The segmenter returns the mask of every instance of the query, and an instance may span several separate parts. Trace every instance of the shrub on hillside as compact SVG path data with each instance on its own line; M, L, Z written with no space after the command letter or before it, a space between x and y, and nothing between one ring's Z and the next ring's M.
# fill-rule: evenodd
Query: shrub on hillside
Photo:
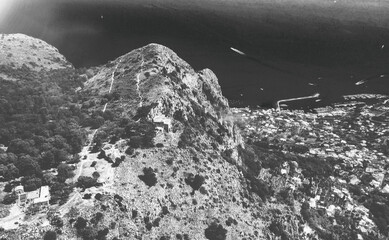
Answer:
M277 221L274 221L270 224L269 229L269 230L275 234L276 236L280 236L282 240L283 239L289 239L288 235L285 230L284 230L281 222Z
M31 216L37 214L40 210L40 206L36 205L30 205L27 207L26 214L27 215Z
M62 228L64 224L62 219L61 217L57 215L53 215L50 220L50 224L55 227L58 228Z
M97 179L101 176L100 175L96 170L94 173L93 171L92 177L96 179Z
M305 221L309 221L310 217L311 219L310 206L308 202L304 202L301 207L301 211L300 212L302 216Z
M94 227L86 227L86 228L80 231L80 235L82 236L83 240L95 240L97 238L98 232L96 228Z
M137 109L137 112L135 116L134 115L134 120L136 121L142 118L146 118L149 113L153 107L154 107L158 104L155 103L150 105L144 106L143 106Z
M368 206L370 211L373 216L373 220L376 224L379 229L385 236L389 236L389 206L386 204L385 203L373 202Z
M151 167L147 168L143 168L143 175L140 175L138 176L140 180L142 180L147 186L151 187L156 185L157 181L156 175Z
M55 231L52 231L51 230L47 231L44 235L43 240L55 240L57 239L57 235Z
M88 124L91 128L92 129L96 129L100 127L104 124L104 120L105 121L103 117L99 116L95 118L89 120Z
M253 193L257 194L262 200L262 201L266 201L267 198L273 194L273 191L269 185L264 182L264 181L253 176L246 176L247 179L249 183L250 189Z
M104 215L100 212L97 212L94 216L90 221L91 223L96 225L97 224L101 221Z
M74 218L78 216L79 214L79 209L73 206L71 207L70 207L69 211L64 215L69 218Z
M199 189L205 181L205 178L203 176L196 174L198 175L193 176L193 174L189 174L189 175L185 180L185 182L186 184L191 186L193 190L194 191L199 190Z
M68 164L75 164L80 162L80 156L78 154L74 154L70 159L65 162Z
M106 239L106 235L109 233L109 229L107 228L102 229L104 230L99 230L98 232L97 239L100 240L104 240Z
M73 185L71 185L61 182L55 182L51 185L50 186L50 192L51 196L50 203L53 204L59 202L59 204L62 204L66 202L70 194L73 190Z
M11 204L16 203L14 202L18 199L17 198L16 194L12 193L10 194L8 194L4 196L2 203L5 204Z
M97 182L98 181L94 178L86 176L80 176L78 179L77 183L77 187L83 188L84 189L96 186Z
M86 193L85 195L84 193L83 199L91 199L92 194L88 193Z
M134 153L134 149L131 147L127 147L126 151L124 152L128 155L133 155Z
M8 183L4 186L4 190L2 191L7 192L8 192L8 193L12 191L13 187L14 186L10 183Z
M73 169L68 164L62 163L58 166L58 174L57 176L60 181L65 181L66 179L74 176Z
M115 158L115 162L110 165L113 167L117 167L125 160L125 156L121 156L121 158Z
M154 146L153 140L155 136L155 126L153 123L145 121L136 122L132 121L128 121L126 122L125 123L124 132L121 137L124 138L130 138L128 145L133 148L149 148Z
M84 229L87 225L87 220L83 219L85 218L79 217L78 217L74 225L74 226L78 231Z
M165 146L161 143L157 143L156 146L156 147L161 148Z
M194 133L189 127L185 127L183 132L181 133L179 142L178 143L178 147L181 148L185 148L193 145Z
M95 199L100 201L102 197L102 194L100 193L98 193L95 195Z
M204 234L205 232L205 237L210 240L224 240L226 239L227 231L228 230L224 229L222 225L214 222L212 224L205 229Z
M104 150L100 150L100 152L97 156L98 159L102 159L106 157L106 154Z
M24 191L29 192L29 191L33 191L41 187L42 185L42 180L40 178L32 177L24 177L22 180L22 184L24 187Z

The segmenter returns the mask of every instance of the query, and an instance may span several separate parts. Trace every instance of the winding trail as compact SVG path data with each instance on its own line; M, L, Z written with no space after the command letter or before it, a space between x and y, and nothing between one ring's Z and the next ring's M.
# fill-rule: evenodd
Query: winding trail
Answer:
M105 112L106 108L108 103L106 103L103 109L103 112Z
M113 85L115 78L115 73L119 65L122 61L122 59L119 59L119 61L116 65L113 71L112 70L111 79L110 77L111 81L110 87L108 93L108 94L111 93ZM106 108L108 103L106 103L103 109L103 112L105 112Z
M121 65L122 59L120 58L118 63L116 65L113 71L112 71L110 79L111 79L110 87L108 91L108 94L111 93L113 85L115 78L115 73L119 65L120 63ZM86 146L88 150L89 148L93 142L94 137L98 130L97 128L96 130L93 131L95 132L93 132L91 137L89 137L90 142L88 142L90 143ZM103 113L105 112L107 107L108 103L106 103L103 108Z
M77 191L75 191L73 196L70 198L68 200L64 205L60 206L58 210L57 210L61 215L62 216L67 213L66 212L65 210L68 209L69 205L78 200L82 198L81 194Z
M95 129L91 135L91 137L89 137L89 143L86 147L88 148L86 149L89 149L93 142L94 137L98 130L99 129Z
M111 79L110 87L108 91L108 94L111 93L113 85L115 78L115 73L119 65L122 61L122 59L119 59L119 61L116 65L113 71L112 71L110 79ZM88 150L93 142L94 137L98 130L97 128L92 134L92 135L89 139L90 141L87 147ZM106 103L103 108L103 114L106 111L108 103Z
M115 78L114 77L116 71L118 67L121 62L121 60L119 60L119 62L115 67L111 75L111 82L109 90L108 94L109 93L111 93L114 81Z
M136 76L136 88L138 95L138 96L140 100L139 107L142 107L143 103L141 102L143 102L143 98L140 91L139 86L141 80L140 79L140 74L143 74L142 70L144 63L144 59L142 55L141 70Z

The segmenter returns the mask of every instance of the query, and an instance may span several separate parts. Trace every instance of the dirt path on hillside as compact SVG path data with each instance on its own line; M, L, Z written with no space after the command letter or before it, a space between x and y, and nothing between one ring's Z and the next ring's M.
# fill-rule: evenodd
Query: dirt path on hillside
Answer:
M140 100L139 107L142 107L143 103L143 99L142 94L141 94L139 85L141 80L140 77L141 74L143 74L142 70L144 63L144 59L142 55L141 69L141 73L140 71L136 76L136 88L138 95L138 96Z

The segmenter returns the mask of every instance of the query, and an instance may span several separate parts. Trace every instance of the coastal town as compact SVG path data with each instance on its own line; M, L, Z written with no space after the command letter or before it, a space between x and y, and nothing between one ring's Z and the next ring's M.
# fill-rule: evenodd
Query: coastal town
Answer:
M389 195L389 177L388 173L389 161L389 103L383 99L377 103L369 105L353 102L345 103L318 109L312 112L305 112L297 110L258 109L236 108L232 110L237 121L241 127L242 133L248 144L273 152L282 152L286 156L292 154L298 158L311 159L319 165L330 163L331 172L327 179L311 180L320 176L312 176L308 177L301 173L301 169L297 170L297 174L291 174L290 164L284 163L278 170L278 174L284 175L291 189L300 190L309 185L310 191L303 200L309 203L309 208L315 211L322 211L330 219L334 219L334 215L351 215L359 232L372 234L375 225L380 225L380 221L384 221L382 228L386 227L386 219L377 216L377 207L382 212L387 211L387 202L381 198ZM305 228L306 232L310 233L311 229ZM356 239L364 239L359 234ZM332 223L337 226L336 218Z

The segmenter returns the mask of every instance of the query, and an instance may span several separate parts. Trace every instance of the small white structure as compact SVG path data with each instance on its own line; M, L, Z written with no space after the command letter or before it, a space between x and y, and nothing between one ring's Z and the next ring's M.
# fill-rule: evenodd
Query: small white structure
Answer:
M156 125L156 130L159 131L163 131L170 132L172 123L171 119L166 117L162 115L158 115L153 118L153 123L157 124Z

